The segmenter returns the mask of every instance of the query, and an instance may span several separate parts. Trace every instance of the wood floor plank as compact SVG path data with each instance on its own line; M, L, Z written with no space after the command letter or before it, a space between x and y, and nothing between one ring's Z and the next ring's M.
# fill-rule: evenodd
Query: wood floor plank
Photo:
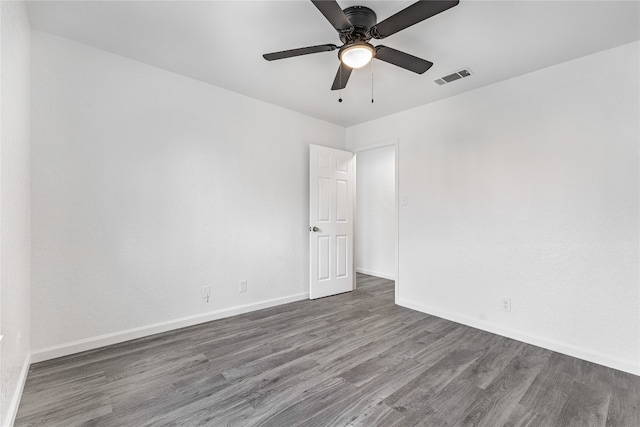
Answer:
M640 378L395 305L393 282L358 273L356 291L311 301L301 301L164 333L37 364L30 367L15 426L115 426L305 426L474 426L545 427L587 426L640 427Z
M357 387L358 387L370 381L374 378L385 373L389 370L394 368L397 364L407 360L413 360L412 355L421 351L425 345L418 341L423 335L432 335L427 330L421 334L409 338L393 346L376 357L370 358L339 375Z
M469 366L477 360L481 355L479 352L467 349L456 349L444 357L437 363L427 368L410 382L385 400L386 404L402 412L407 410L414 411L420 411L426 406L430 398L439 392Z
M358 415L354 415L352 420L345 426L350 427L365 427L374 426L397 427L406 425L404 416L399 412L394 409L389 407L382 402L380 402L370 410L366 410Z
M606 427L621 427L634 425L635 422L640 427L640 387L637 381L633 381L628 375L620 372L614 372L614 378L607 416Z
M569 394L570 396L565 403L556 422L567 427L600 426L605 426L610 396L609 391L598 388L585 385L574 380L573 388Z
M331 416L326 417L331 423L327 425L395 425L400 422L404 423L405 419L403 413L389 406L383 401L410 382L424 370L424 366L411 359L405 359L388 368L368 382L357 387L357 391L347 399L338 403L331 408Z
M510 413L522 397L550 356L549 352L530 345L523 353L518 355L507 365L487 388L483 394L471 405L456 426L485 426L490 427L506 423Z
M322 413L322 411L336 402L346 398L355 392L355 388L347 382L339 377L335 377L327 380L311 388L306 390L290 405L274 414L270 414L255 425L264 426L273 426L275 427L297 425L303 424L307 425L329 425L317 419L318 415ZM316 417L316 420L311 424L310 419Z
M525 348L525 344L512 340L501 340L497 345L493 345L488 351L448 384L439 392L434 394L427 399L425 406L418 411L412 411L405 415L407 425L447 425L451 419L459 419L472 404L483 394L484 390L521 351Z
M536 427L548 425L553 425L547 417L540 413L533 411L529 408L522 405L518 404L512 412L503 427Z

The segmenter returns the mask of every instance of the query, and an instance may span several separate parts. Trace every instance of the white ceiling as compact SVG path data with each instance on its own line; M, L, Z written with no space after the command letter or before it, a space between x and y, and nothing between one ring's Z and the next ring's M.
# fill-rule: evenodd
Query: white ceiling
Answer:
M27 7L32 27L112 52L252 97L344 126L349 126L404 110L579 57L640 39L640 1L484 1L462 0L458 6L374 44L383 44L432 61L434 66L421 76L380 61L373 63L375 103L371 104L371 68L354 71L342 96L344 102L338 104L338 93L329 90L338 66L337 51L322 53L270 62L261 58L263 53L327 43L340 44L336 32L311 2L305 0L289 1L28 1ZM372 8L380 21L414 2L408 1L337 0L341 7L363 5ZM434 80L468 66L475 75L444 86L438 86Z

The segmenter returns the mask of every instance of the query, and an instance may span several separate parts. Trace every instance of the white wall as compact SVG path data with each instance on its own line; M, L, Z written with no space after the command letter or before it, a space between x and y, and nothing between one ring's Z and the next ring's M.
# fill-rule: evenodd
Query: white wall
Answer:
M0 6L0 36L1 40L0 57L0 92L1 96L0 111L0 302L0 333L2 337L0 344L0 425L10 426L14 419L29 363L29 299L30 277L30 175L29 171L30 95L30 31L25 8L23 2L1 1Z
M639 43L632 43L348 129L347 144L350 149L392 138L399 138L399 197L408 197L408 206L400 206L399 231L399 301L404 305L631 372L640 373L639 216ZM512 313L500 311L503 295L512 299Z
M33 32L32 117L33 248L32 331L33 359L38 360L238 312L308 297L308 144L345 148L345 132L343 128L90 47L40 32ZM211 286L211 301L205 304L200 297L202 286ZM239 280L248 280L248 292L239 294Z
M395 186L395 147L391 146L357 153L357 180L355 250L356 269L360 272L390 279L395 279L396 269Z

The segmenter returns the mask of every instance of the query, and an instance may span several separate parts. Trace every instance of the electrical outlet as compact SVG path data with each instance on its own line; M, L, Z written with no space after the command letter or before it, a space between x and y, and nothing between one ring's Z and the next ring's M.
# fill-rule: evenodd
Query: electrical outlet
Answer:
M241 280L239 283L239 292L243 293L246 292L247 292L247 280Z
M210 299L210 286L205 286L201 288L201 295L204 302L208 303Z
M506 297L503 297L502 300L502 310L506 312L511 312L511 299Z

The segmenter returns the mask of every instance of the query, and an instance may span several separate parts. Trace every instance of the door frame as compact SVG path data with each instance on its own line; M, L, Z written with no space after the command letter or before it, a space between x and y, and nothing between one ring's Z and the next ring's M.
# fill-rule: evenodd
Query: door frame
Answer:
M347 149L354 153L355 159L355 172L357 176L357 158L359 153L390 147L394 147L395 167L395 207L394 212L395 244L395 302L397 305L399 298L400 283L399 266L400 255L399 244L399 182L399 142L398 138L393 138L355 148ZM355 264L357 247L355 243L357 236L357 209L356 205L358 186L358 180L356 179L354 199L354 255L353 260L354 278L357 273Z

